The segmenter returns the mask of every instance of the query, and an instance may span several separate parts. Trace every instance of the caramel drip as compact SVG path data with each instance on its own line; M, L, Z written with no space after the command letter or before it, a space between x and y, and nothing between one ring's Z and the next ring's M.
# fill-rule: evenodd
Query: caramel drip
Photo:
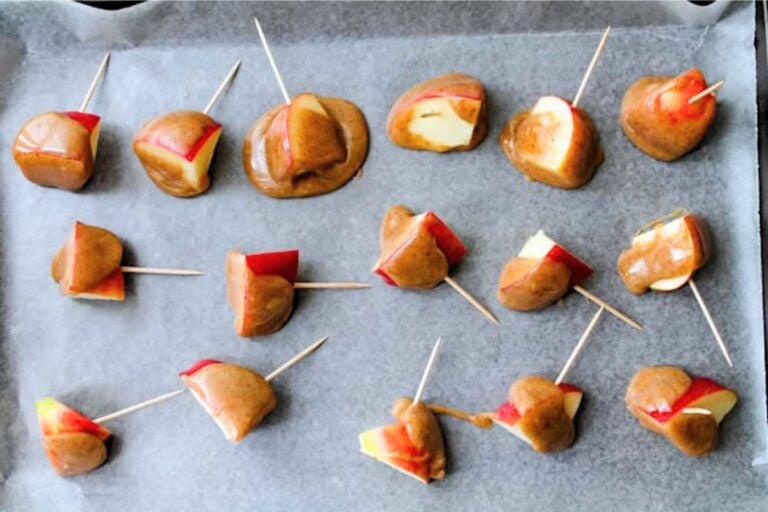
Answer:
M448 415L461 420L467 421L479 428L484 429L489 429L493 426L492 418L494 413L482 413L472 414L459 410L436 404L429 404L428 407L434 414Z

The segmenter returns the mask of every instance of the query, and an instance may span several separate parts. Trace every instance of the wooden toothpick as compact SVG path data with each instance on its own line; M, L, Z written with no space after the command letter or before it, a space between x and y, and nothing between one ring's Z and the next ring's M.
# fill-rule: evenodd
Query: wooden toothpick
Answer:
M643 330L642 326L631 318L611 305L578 284L572 287L575 291L596 304L605 308L608 312L612 314L629 325L639 330Z
M167 393L126 408L116 411L93 420L96 423L103 423L123 416L162 402L183 394L187 388ZM316 341L272 372L264 379L269 382L281 373L300 361L315 350L329 338L326 336Z
M108 62L110 58L110 54L108 51L104 56L98 68L96 73L93 78L79 109L80 112L85 112L86 109L93 95L98 84L106 69Z
M368 283L346 282L294 282L294 288L299 289L362 289L369 288L372 286Z
M236 74L241 64L241 60L238 60L228 73L211 98L208 103L205 107L202 112L207 115L219 99Z
M443 280L447 283L474 307L490 321L496 325L500 325L500 323L492 313L471 295L450 276L446 276Z
M692 104L696 102L713 93L722 86L725 82L724 80L720 80L711 86L690 98L688 101L689 104Z
M136 266L122 266L121 268L124 273L151 274L162 275L192 276L204 275L204 272L195 270L191 270L167 268L136 267Z
M571 367L584 347L589 337L596 325L606 308L602 305L593 317L569 357L560 373L555 381L556 386L562 383Z
M313 352L325 342L329 336L325 336L310 345L302 351L284 363L267 376L265 380L269 382L279 375L281 373L300 361Z
M727 363L731 367L733 367L733 363L727 347L712 317L710 312L699 291L697 286L692 278L688 282L688 283L697 301L708 324L714 336Z
M145 408L173 398L185 392L187 389L181 389L161 395L152 399L140 403L114 412L93 420L96 423L103 423Z
M433 348L423 373L415 395L411 405L418 403L420 400L424 390L430 373L435 361L437 353L439 349L442 339L438 338Z
M588 81L592 74L604 47L612 26L608 26L603 34L598 46L588 67L577 92L572 103L573 108L577 106L584 91Z
M290 105L291 101L290 97L285 86L282 78L274 59L270 48L263 30L257 17L254 16L254 21L263 47L273 72L286 104Z

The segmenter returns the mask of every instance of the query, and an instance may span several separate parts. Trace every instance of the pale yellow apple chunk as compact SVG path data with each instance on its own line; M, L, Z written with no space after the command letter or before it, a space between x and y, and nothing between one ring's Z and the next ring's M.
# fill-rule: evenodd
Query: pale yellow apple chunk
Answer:
M473 136L477 119L481 110L480 101L474 101L477 105L475 112L475 117L471 122L464 119L458 115L447 98L441 97L418 101L413 107L412 117L408 127L411 133L420 137L437 146L448 147L457 147L469 144Z

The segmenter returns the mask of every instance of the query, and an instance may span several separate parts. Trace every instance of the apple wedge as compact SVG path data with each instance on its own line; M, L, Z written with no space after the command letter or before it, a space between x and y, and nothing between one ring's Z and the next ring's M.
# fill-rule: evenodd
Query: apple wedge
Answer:
M644 427L665 437L685 454L691 456L700 456L708 453L716 447L719 435L719 424L735 405L738 400L736 393L711 379L702 377L690 377L681 369L674 367L648 367L637 372L630 383L626 394L625 401L628 408Z
M685 285L697 270L707 262L710 251L709 232L702 218L682 210L680 210L648 224L634 236L631 247L622 252L617 263L617 269L627 289L632 293L641 294L650 289L654 291L673 291Z
M229 441L238 442L262 422L264 417L274 409L277 403L275 395L269 383L259 374L247 368L210 359L205 359L198 362L187 370L179 374L183 382L190 390L197 401L211 417Z
M582 109L573 107L569 101L555 96L546 96L539 99L532 109L515 115L506 126L500 137L500 143L511 163L529 179L541 182L557 188L569 189L581 187L590 180L596 168L602 163L604 156L599 141L599 134L594 123L588 114Z
M226 260L227 294L228 301L235 313L235 332L242 337L262 336L276 332L286 323L293 309L294 285L298 264L298 251L289 251L282 253L273 253L245 255L237 251L230 251Z
M693 68L675 77L667 76L652 76L641 78L631 85L623 97L620 114L620 124L625 134L636 147L653 158L664 161L672 161L678 159L696 147L704 137L715 117L717 101L713 93L691 104L688 100L709 87L700 69Z
M92 176L97 149L100 126L100 117L92 114L80 112L47 112L38 115L27 121L17 134L13 144L13 154L17 165L28 180L39 185L74 191L79 191Z
M210 186L209 169L217 143L221 134L222 126L205 113L193 111L175 111L168 114L151 119L140 128L133 141L133 150L150 178L165 193L179 197L193 197L206 191Z
M573 419L578 411L584 393L575 386L563 383L558 386L543 377L529 376L517 380L510 388L508 400L497 409L493 421L531 446L536 452L545 453L563 451L572 445L575 435Z
M440 152L459 150L470 150L477 146L485 137L488 129L487 121L485 91L482 83L471 76L459 73L450 73L426 81L414 86L401 95L390 110L387 121L387 132L393 143L404 148Z
M122 259L123 249L120 239L108 230L77 221L68 240L57 253L51 265L51 274L55 282L58 283L62 294L70 297L87 299L124 300L124 281L120 264Z
M105 442L111 435L110 431L76 411L50 397L36 401L36 410L45 449L51 465L60 476L74 476L88 472L102 465L108 456Z
M380 236L381 253L373 271L391 286L419 289L431 288L442 282L447 275L450 267L462 259L466 252L466 248L458 237L437 215L430 211L417 215L404 206L397 205L390 208L384 216Z

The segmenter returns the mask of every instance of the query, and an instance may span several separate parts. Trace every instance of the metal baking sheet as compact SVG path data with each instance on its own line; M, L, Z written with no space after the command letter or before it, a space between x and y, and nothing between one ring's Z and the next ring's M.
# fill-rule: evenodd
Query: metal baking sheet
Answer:
M766 503L766 420L756 131L754 6L734 3L719 23L709 28L680 26L656 3L341 3L159 3L108 13L73 3L0 3L0 182L2 357L0 361L0 510L421 510L437 507L446 510L760 510ZM571 293L562 304L532 315L507 312L493 299L501 265L540 227L597 268L586 286L643 322L646 331L638 333L609 316L601 322L568 379L586 389L573 448L561 454L543 457L497 427L488 433L448 418L441 419L449 458L447 479L424 487L358 452L357 433L391 421L389 409L395 397L412 394L434 338L445 342L424 397L477 412L499 405L513 379L532 372L555 376L596 308ZM363 177L324 197L274 201L252 189L241 168L241 141L251 122L281 99L250 19L259 13L290 91L346 97L361 106L370 126L371 146ZM109 463L95 472L69 480L56 477L43 454L33 403L48 393L94 417L179 387L176 373L203 356L229 360L266 372L322 334L332 337L322 349L274 382L280 405L261 427L236 446L225 441L207 414L187 395L116 421ZM615 27L582 101L599 126L607 158L586 188L563 191L527 182L509 166L496 140L505 120L546 93L572 97L603 29L609 22ZM615 259L640 223L682 205L707 217L715 237L715 256L696 278L732 351L736 369L727 369L690 292L631 297L614 270ZM723 423L720 447L706 458L689 459L639 426L622 404L626 384L639 366L670 363L717 379L739 391L740 403ZM673 165L656 162L637 151L620 131L617 119L622 92L640 75L677 73L692 66L700 66L710 80L724 79L716 122L700 148ZM381 216L394 202L437 212L464 240L471 252L452 274L498 314L503 326L492 326L445 285L421 294L388 288L372 274ZM483 80L489 95L490 135L474 152L444 155L398 150L384 136L385 115L397 95L416 82L455 69ZM153 187L131 152L130 139L144 119L176 108L202 108L229 67L240 57L244 66L212 114L226 126L213 165L213 185L205 195L186 201L166 196ZM76 109L104 50L113 52L109 70L90 107L104 118L96 175L79 194L35 187L24 180L11 159L11 139L24 120L39 111ZM368 291L301 291L288 326L266 339L242 340L232 332L233 316L225 300L224 257L231 247L253 252L296 247L302 250L302 280L368 280L376 285ZM61 298L47 273L50 260L76 218L108 228L124 238L130 264L200 268L209 272L202 278L130 277L125 303L80 302Z

